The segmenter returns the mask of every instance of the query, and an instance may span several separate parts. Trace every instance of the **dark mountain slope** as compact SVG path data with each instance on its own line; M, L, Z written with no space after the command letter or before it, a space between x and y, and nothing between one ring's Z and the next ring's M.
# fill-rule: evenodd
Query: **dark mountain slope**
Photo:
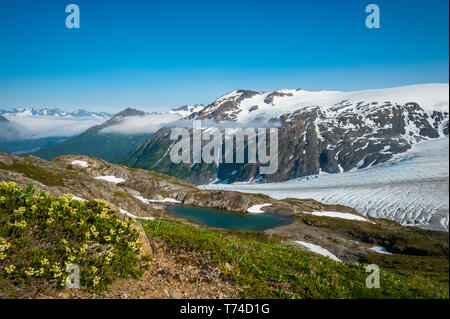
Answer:
M127 134L105 133L101 132L101 130L119 123L127 117L134 116L143 116L147 114L141 111L129 108L117 114L103 124L92 127L83 133L68 140L62 143L38 150L31 154L49 160L61 155L86 155L100 158L107 161L112 161L121 156L129 152L141 142L148 138L151 134L125 135Z
M197 120L204 120L204 128L214 123L223 126L239 126L245 128L255 126L262 122L269 126L278 127L278 169L274 174L264 175L259 173L259 164L226 164L212 165L198 164L173 164L168 155L169 148L174 142L169 139L170 132L166 127L160 130L120 160L122 164L132 167L156 170L185 180L195 184L202 184L218 180L224 183L253 181L262 182L277 182L320 173L337 173L366 168L388 161L396 155L406 151L419 141L448 136L449 112L442 105L446 104L444 93L448 86L421 86L357 92L352 95L346 92L306 92L299 90L282 90L265 93L241 90L234 91L220 98L200 111L192 114L188 119ZM434 95L440 95L436 98L429 98Z

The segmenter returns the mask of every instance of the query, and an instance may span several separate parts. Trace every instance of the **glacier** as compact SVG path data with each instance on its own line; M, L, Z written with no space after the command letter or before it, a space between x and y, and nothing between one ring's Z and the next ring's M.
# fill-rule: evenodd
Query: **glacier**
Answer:
M250 193L262 193L277 199L291 198L312 199L328 204L339 204L353 207L361 214L365 216L395 220L405 225L418 226L423 228L435 230L448 231L449 215L449 140L447 136L435 139L426 140L413 145L409 151L399 154L389 162L363 169L333 174L326 173L298 178L283 182L275 183L257 183L211 184L198 186L203 189L213 189L232 190Z

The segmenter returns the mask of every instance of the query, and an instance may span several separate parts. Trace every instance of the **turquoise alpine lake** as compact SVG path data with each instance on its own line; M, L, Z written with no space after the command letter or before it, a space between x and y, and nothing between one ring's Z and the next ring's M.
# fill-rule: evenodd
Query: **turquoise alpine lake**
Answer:
M210 227L233 230L252 230L259 231L284 225L290 224L293 220L293 216L283 216L275 214L266 213L262 214L253 214L232 212L216 209L191 206L177 205L168 207L167 210L170 214L187 219L193 222Z

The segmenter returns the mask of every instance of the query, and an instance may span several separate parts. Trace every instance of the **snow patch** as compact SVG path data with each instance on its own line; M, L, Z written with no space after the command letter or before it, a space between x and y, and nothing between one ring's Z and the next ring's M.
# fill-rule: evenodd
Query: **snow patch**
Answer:
M177 203L181 203L180 201L170 198L166 198L159 200L147 199L139 195L140 196L134 196L134 197L147 204L155 202Z
M302 241L295 241L295 243L299 244L307 248L311 251L320 255L328 257L333 260L338 262L342 262L341 260L327 250L317 245L316 245Z
M361 216L358 216L354 214L348 213L337 212L327 211L316 211L312 212L305 212L303 213L310 214L317 216L321 216L337 218L345 219L350 220L356 220L361 221L368 222L368 220Z
M117 184L125 181L125 179L116 177L111 175L112 176L99 176L94 178L96 179L103 180Z
M374 246L370 248L372 250L378 253L385 254L390 254L390 255L393 253L388 252L384 247L378 246Z
M254 205L247 209L247 212L250 213L258 214L259 213L266 213L260 209L263 207L270 206L273 204L267 203L264 204Z
M159 202L174 203L181 203L180 201L170 198L165 198L161 200L149 200L149 202Z
M73 195L72 194L72 199L74 200L81 201L85 201L87 200L80 197Z
M120 213L127 216L131 218L137 219L150 220L154 220L154 217L142 217L136 216L121 208L119 208Z
M75 160L71 162L71 165L78 165L85 168L89 167L88 163L85 161L79 160Z

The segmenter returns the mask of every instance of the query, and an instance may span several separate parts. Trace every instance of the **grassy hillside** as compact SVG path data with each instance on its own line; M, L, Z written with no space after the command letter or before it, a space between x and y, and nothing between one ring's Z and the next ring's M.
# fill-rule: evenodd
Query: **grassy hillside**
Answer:
M179 224L167 221L149 221L144 223L144 228L150 238L161 238L169 244L190 251L196 251L209 254L223 272L235 280L242 289L244 297L253 298L448 298L448 262L447 273L433 270L429 273L421 272L402 274L394 266L383 268L388 263L379 261L385 256L379 256L377 260L381 269L380 288L368 289L365 285L367 274L365 270L367 264L358 263L350 264L334 262L330 259L318 256L305 251L284 245L276 238L262 238L234 232L227 233Z

